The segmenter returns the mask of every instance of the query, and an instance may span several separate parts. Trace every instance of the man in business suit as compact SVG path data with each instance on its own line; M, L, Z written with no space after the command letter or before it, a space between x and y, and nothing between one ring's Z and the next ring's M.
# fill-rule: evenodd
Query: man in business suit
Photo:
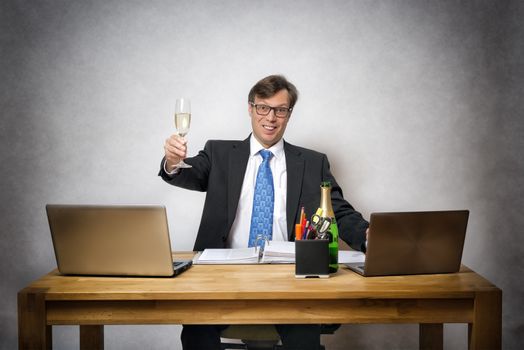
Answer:
M331 173L326 155L284 142L283 136L298 96L296 87L282 76L275 75L264 78L255 84L248 95L248 112L251 118L252 134L244 141L209 141L196 157L187 158L186 140L174 134L164 143L165 154L159 175L168 183L187 189L207 192L201 221L194 247L195 252L206 248L245 247L249 244L255 186L259 166L263 163L262 154L267 150L271 151L268 162L271 170L274 196L270 237L274 240L294 240L293 227L298 220L301 206L311 215L320 204L320 183L329 180L332 185L332 203L339 229L340 237L355 249L365 251L366 231L369 225L356 210L343 198L342 191ZM320 325L276 325L285 349L318 349L320 345ZM221 326L184 326L181 337L184 349L219 349ZM178 168L177 164L182 160L193 167L186 169Z

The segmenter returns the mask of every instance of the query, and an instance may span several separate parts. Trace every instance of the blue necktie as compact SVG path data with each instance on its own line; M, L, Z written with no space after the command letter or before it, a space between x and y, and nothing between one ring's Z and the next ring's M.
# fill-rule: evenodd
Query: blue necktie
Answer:
M250 228L249 247L254 247L257 241L257 236L263 240L259 240L258 245L262 245L265 239L271 240L272 236L274 199L274 189L272 172L269 166L269 160L273 154L267 150L262 150L258 153L262 156L263 160L259 167L256 180L253 203L252 215Z

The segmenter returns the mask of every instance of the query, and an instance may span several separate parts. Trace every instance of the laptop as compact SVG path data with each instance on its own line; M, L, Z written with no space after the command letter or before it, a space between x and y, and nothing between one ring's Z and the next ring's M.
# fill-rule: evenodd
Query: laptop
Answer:
M375 276L452 273L459 271L461 262L466 230L469 214L469 210L453 210L451 211L401 212L383 213L372 213L370 217L370 225L365 262L344 264L350 269L364 276Z
M120 206L76 205L64 205L48 204L46 208L58 269L63 275L133 276L169 277L178 275L189 268L192 264L191 260L173 262L165 207L161 206L128 205Z

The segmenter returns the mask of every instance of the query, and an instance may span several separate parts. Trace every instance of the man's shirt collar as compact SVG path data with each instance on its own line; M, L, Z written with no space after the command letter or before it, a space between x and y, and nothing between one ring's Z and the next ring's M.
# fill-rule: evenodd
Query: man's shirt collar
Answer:
M280 159L280 157L284 156L284 141L282 137L275 145L271 146L268 150L272 152L273 156L277 158L278 159ZM255 135L251 134L250 141L250 156L252 157L257 154L260 150L265 149L254 136Z

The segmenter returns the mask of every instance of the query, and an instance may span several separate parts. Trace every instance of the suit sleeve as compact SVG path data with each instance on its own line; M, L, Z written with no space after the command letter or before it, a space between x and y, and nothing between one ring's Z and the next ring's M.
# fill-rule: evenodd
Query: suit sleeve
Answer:
M333 209L336 218L339 231L339 237L354 249L365 252L366 230L369 226L369 224L362 216L349 202L344 199L342 190L336 181L330 170L330 165L326 155L324 155L322 168L324 181L330 181L332 185L331 197Z
M192 168L181 169L176 175L170 175L165 172L164 165L165 158L162 159L158 175L165 181L170 184L182 188L204 192L207 191L209 175L211 171L211 160L213 145L212 141L208 141L203 149L195 157L187 158L183 161L192 166Z

